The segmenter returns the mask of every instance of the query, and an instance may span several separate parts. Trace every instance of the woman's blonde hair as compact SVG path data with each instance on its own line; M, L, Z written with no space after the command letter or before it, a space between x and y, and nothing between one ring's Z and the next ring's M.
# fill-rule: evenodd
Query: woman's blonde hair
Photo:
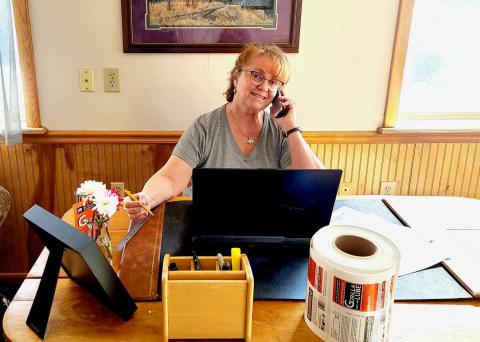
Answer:
M229 74L229 85L225 95L228 102L232 102L235 94L235 88L234 81L238 76L243 67L247 65L253 57L265 56L271 59L273 72L274 76L285 84L287 83L290 77L290 69L286 54L277 46L272 44L246 44L236 60L233 68Z

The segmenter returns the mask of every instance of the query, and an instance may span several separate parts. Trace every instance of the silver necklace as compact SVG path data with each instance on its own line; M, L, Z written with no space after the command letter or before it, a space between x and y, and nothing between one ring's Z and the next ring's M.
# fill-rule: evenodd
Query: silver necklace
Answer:
M232 117L232 119L238 129L243 136L247 138L247 142L245 142L249 145L251 145L255 144L255 140L252 136L244 134L242 130L236 121L234 117L232 109L230 104L229 109L229 111Z

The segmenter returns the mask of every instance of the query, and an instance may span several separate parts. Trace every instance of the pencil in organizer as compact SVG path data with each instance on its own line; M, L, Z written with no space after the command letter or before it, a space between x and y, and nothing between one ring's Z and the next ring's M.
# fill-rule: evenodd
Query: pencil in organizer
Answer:
M140 200L133 195L129 190L125 189L124 190L125 194L132 200L140 204L143 209L149 214L153 216L154 216L153 212L146 206L140 202Z

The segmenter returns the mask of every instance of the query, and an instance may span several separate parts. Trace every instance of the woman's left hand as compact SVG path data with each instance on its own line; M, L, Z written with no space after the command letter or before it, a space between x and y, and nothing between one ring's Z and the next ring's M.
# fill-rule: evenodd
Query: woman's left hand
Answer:
M296 121L296 116L295 105L292 99L288 98L283 90L281 90L279 95L272 103L270 110L270 114L271 118L275 121L282 131L285 132L297 126ZM283 107L287 111L286 115L279 118L275 117L277 113L282 110Z

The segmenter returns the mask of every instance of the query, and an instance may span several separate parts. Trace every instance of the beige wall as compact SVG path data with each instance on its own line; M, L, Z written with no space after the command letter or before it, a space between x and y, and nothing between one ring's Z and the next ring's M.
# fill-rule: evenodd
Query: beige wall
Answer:
M43 126L53 130L183 130L200 114L217 107L225 101L222 95L226 86L227 74L234 60L235 54L124 54L122 46L121 8L119 0L30 0L30 12L42 121ZM286 90L297 104L300 125L306 130L319 131L375 130L382 122L398 4L399 0L303 0L299 54L289 54L294 75ZM121 93L103 93L103 67L120 67ZM80 93L78 70L83 67L95 68L97 92L92 93Z

